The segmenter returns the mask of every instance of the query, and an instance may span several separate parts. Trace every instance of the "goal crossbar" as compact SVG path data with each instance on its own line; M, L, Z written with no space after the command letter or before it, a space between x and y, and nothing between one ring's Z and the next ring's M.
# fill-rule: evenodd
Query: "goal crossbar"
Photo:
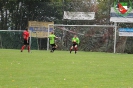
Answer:
M91 27L115 27L115 25L68 25L56 24L52 25L54 24L50 24L48 25L59 26L66 26L70 27L68 26L74 27L78 26Z

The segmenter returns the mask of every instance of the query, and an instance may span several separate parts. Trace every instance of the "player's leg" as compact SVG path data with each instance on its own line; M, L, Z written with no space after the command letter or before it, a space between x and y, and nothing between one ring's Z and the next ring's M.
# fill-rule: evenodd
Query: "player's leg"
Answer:
M21 52L23 52L23 51L26 46L27 42L28 41L24 39L24 44L21 48Z
M56 50L58 46L56 43L55 46Z
M76 55L77 52L77 43L74 48L75 52Z
M27 45L23 45L21 48L21 52L23 52L23 51L26 46Z
M52 44L50 44L51 46L52 47L50 52L53 52L54 45Z
M55 50L56 50L58 46L55 44L54 49Z
M55 44L53 46L53 50L52 48L53 52L54 52L58 46Z
M74 46L75 45L71 46L70 50L70 54L72 51Z

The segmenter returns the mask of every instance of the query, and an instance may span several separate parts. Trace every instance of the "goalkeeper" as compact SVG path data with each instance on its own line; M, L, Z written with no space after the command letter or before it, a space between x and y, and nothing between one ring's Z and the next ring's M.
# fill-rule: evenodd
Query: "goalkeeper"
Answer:
M75 53L76 55L77 51L77 48L80 42L79 37L78 39L77 35L74 35L73 39L72 37L72 42L73 44L70 49L70 54L72 51L74 47Z

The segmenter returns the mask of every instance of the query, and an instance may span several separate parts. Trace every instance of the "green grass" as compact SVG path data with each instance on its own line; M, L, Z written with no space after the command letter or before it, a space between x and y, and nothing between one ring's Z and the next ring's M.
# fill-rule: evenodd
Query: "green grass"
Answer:
M71 55L68 51L56 51L53 53L48 52L50 51L45 51L33 50L32 53L28 53L27 50L21 53L20 50L12 50L0 49L0 88L133 88L133 55L131 54L118 54L99 52L82 52L80 51L75 55L73 51Z

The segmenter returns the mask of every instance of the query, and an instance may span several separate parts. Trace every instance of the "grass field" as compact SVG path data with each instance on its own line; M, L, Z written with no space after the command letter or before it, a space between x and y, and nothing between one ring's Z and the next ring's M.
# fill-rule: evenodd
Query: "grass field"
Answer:
M133 77L132 79L133 73L133 55L131 54L118 54L99 52L83 52L79 51L76 55L73 51L71 55L68 51L56 51L53 53L48 52L50 51L45 51L33 50L32 53L28 53L27 50L21 53L20 50L12 50L0 49L0 88L133 88Z

